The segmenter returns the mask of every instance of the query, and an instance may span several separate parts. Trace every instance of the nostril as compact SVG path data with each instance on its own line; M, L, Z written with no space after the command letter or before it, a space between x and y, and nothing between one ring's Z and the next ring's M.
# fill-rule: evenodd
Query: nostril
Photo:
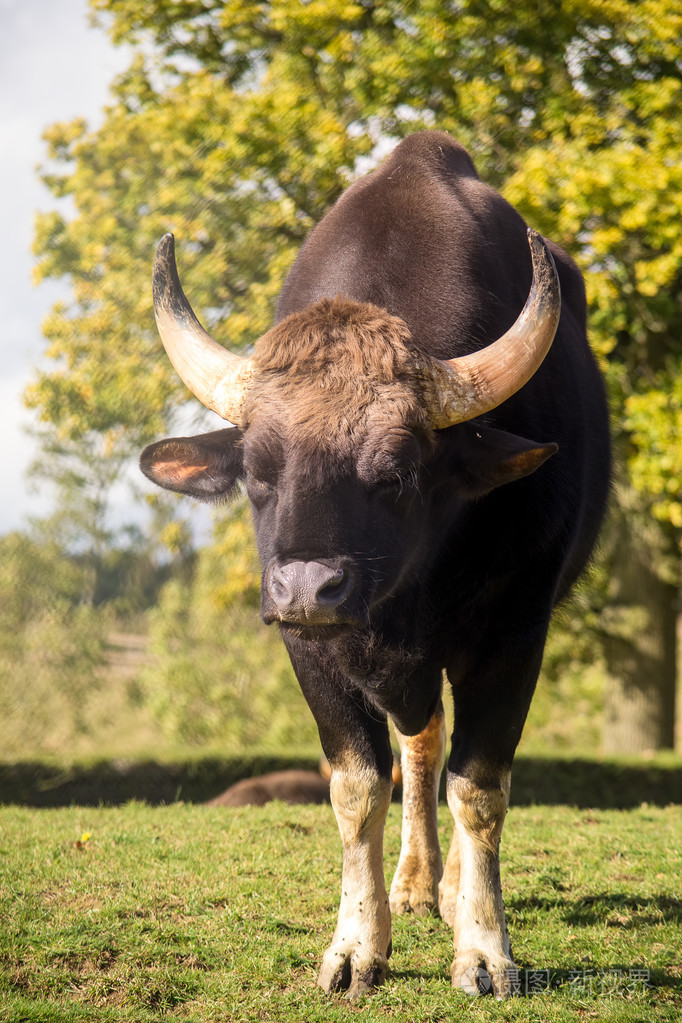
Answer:
M318 603L329 606L338 606L349 596L353 588L353 574L348 568L339 567L334 571L332 576L318 589L316 596Z
M316 594L316 599L320 603L337 605L344 598L348 585L348 577L342 568L338 568L327 582L319 588Z
M268 588L271 595L278 607L284 607L292 601L293 595L291 583L285 568L276 568L271 572L268 584Z

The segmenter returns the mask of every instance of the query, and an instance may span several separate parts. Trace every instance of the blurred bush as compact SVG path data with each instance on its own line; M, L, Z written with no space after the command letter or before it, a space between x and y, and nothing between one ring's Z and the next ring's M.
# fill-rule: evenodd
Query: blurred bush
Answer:
M267 749L298 748L318 742L316 726L304 700L277 630L264 627L257 614L260 601L260 569L247 502L243 501L230 508L216 524L214 542L200 551L189 576L170 580L162 590L158 605L150 614L150 647L155 662L143 671L141 683L145 701L170 740L191 745L220 743L227 751L257 746Z

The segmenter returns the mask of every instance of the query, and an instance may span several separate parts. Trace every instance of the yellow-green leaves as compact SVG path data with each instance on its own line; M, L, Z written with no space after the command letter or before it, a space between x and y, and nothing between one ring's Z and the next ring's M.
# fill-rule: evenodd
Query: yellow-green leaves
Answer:
M629 465L632 479L637 489L651 496L653 515L677 529L682 531L682 374L678 373L672 378L665 379L663 387L631 395L625 402L625 426L631 437L632 447Z
M155 245L166 230L176 233L182 281L197 311L218 338L238 349L249 345L271 324L280 286L306 234L380 144L428 125L449 130L471 149L482 177L499 186L531 223L568 248L586 275L592 340L608 374L619 413L631 396L662 395L655 423L666 418L665 390L678 371L682 315L682 161L678 152L682 128L682 15L675 0L595 0L446 3L442 0L229 0L186 0L92 0L93 10L115 39L137 46L130 68L115 84L103 126L93 134L81 120L49 128L47 181L56 196L70 198L74 213L42 214L36 230L37 276L68 279L74 301L56 310L44 325L55 367L38 377L28 400L63 436L75 437L89 430L114 431L122 440L154 436L187 396L163 356L152 320L149 273ZM644 433L638 427L628 440L645 460ZM617 429L628 436L630 419L620 418ZM665 445L680 443L666 426Z

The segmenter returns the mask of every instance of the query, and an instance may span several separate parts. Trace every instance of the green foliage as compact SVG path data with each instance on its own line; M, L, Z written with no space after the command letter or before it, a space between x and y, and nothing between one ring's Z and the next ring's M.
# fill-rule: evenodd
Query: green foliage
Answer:
M300 691L278 632L261 624L258 618L260 572L247 505L243 501L217 523L215 543L200 552L191 578L169 580L162 592L158 606L151 614L151 648L156 660L142 676L142 684L150 707L169 738L187 744L212 743L233 751L256 746L266 749L314 746L317 740L316 728Z
M0 745L7 756L74 750L100 750L104 734L116 752L133 752L143 742L159 738L147 711L133 706L137 693L135 677L146 658L145 614L171 570L180 575L186 564L181 560L159 562L158 553L138 534L128 532L125 545L105 544L96 561L91 550L70 550L61 541L60 532L72 538L71 527L64 515L36 524L32 534L13 533L0 538Z
M80 599L83 604L92 604L96 599L100 572L106 552L114 543L114 535L106 521L108 494L120 474L126 458L125 451L108 450L104 438L92 430L76 439L61 440L53 433L42 431L42 453L31 468L32 478L53 483L56 497L56 510L49 518L35 524L35 532L46 540L48 546L58 547L65 555L78 555L83 572Z
M682 166L676 153L682 122L682 19L677 5L662 0L631 4L614 1L593 6L600 21L571 42L569 66L579 103L563 110L561 122L553 126L549 148L545 139L534 141L520 156L518 168L505 184L505 194L528 218L573 253L586 277L592 339L610 383L618 455L626 465L644 515L653 514L669 527L667 539L680 541L682 521L676 475L682 462L682 436L679 411L682 368L679 339L682 333Z
M29 399L62 432L79 434L83 429L153 436L183 393L159 352L151 317L147 269L156 241L167 228L177 233L185 284L212 327L226 320L232 345L247 345L270 325L276 294L302 240L347 182L376 160L375 148L426 125L451 130L471 150L483 176L500 185L536 224L565 244L588 271L596 341L605 355L616 346L628 378L647 360L653 338L662 357L679 334L680 222L680 166L676 156L681 117L680 16L673 0L552 3L491 4L461 3L456 18L444 0L386 0L372 5L344 0L305 4L292 0L167 4L154 0L94 0L93 7L116 41L139 46L129 71L118 78L103 128L90 134L82 121L53 126L46 135L53 164L45 178L56 194L73 196L78 214L71 222L54 213L41 216L36 239L39 278L70 275L76 305L58 309L45 328L61 370L41 376Z
M629 432L632 443L629 465L632 480L637 490L651 496L653 516L678 530L682 530L682 374L665 373L660 376L661 387L632 395L627 399L625 426Z
M69 560L55 544L41 544L19 533L12 533L0 539L0 716L3 723L3 742L6 755L28 748L56 749L72 734L84 731L89 698L98 685L98 671L104 663L107 616L80 601L85 578L83 570L75 561Z

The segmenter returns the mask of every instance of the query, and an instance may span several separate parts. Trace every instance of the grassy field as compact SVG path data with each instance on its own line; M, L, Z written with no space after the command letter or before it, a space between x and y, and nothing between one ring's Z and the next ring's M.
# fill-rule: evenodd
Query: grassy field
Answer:
M223 810L179 804L156 808L131 803L121 808L36 810L0 808L0 1021L129 1022L158 1020L221 1021L442 1021L455 1019L540 1021L599 1020L629 1021L678 1020L682 1013L682 807L642 807L626 811L572 809L565 807L521 807L510 810L503 840L503 882L520 987L532 993L502 1004L484 997L472 1001L450 989L451 936L439 919L398 918L394 922L394 952L387 984L373 997L352 1005L342 997L326 998L315 984L317 964L333 929L339 891L340 846L331 808L290 808L277 803L261 809ZM392 806L387 830L386 861L388 879L398 856L399 807ZM448 810L441 810L443 845L449 837Z

